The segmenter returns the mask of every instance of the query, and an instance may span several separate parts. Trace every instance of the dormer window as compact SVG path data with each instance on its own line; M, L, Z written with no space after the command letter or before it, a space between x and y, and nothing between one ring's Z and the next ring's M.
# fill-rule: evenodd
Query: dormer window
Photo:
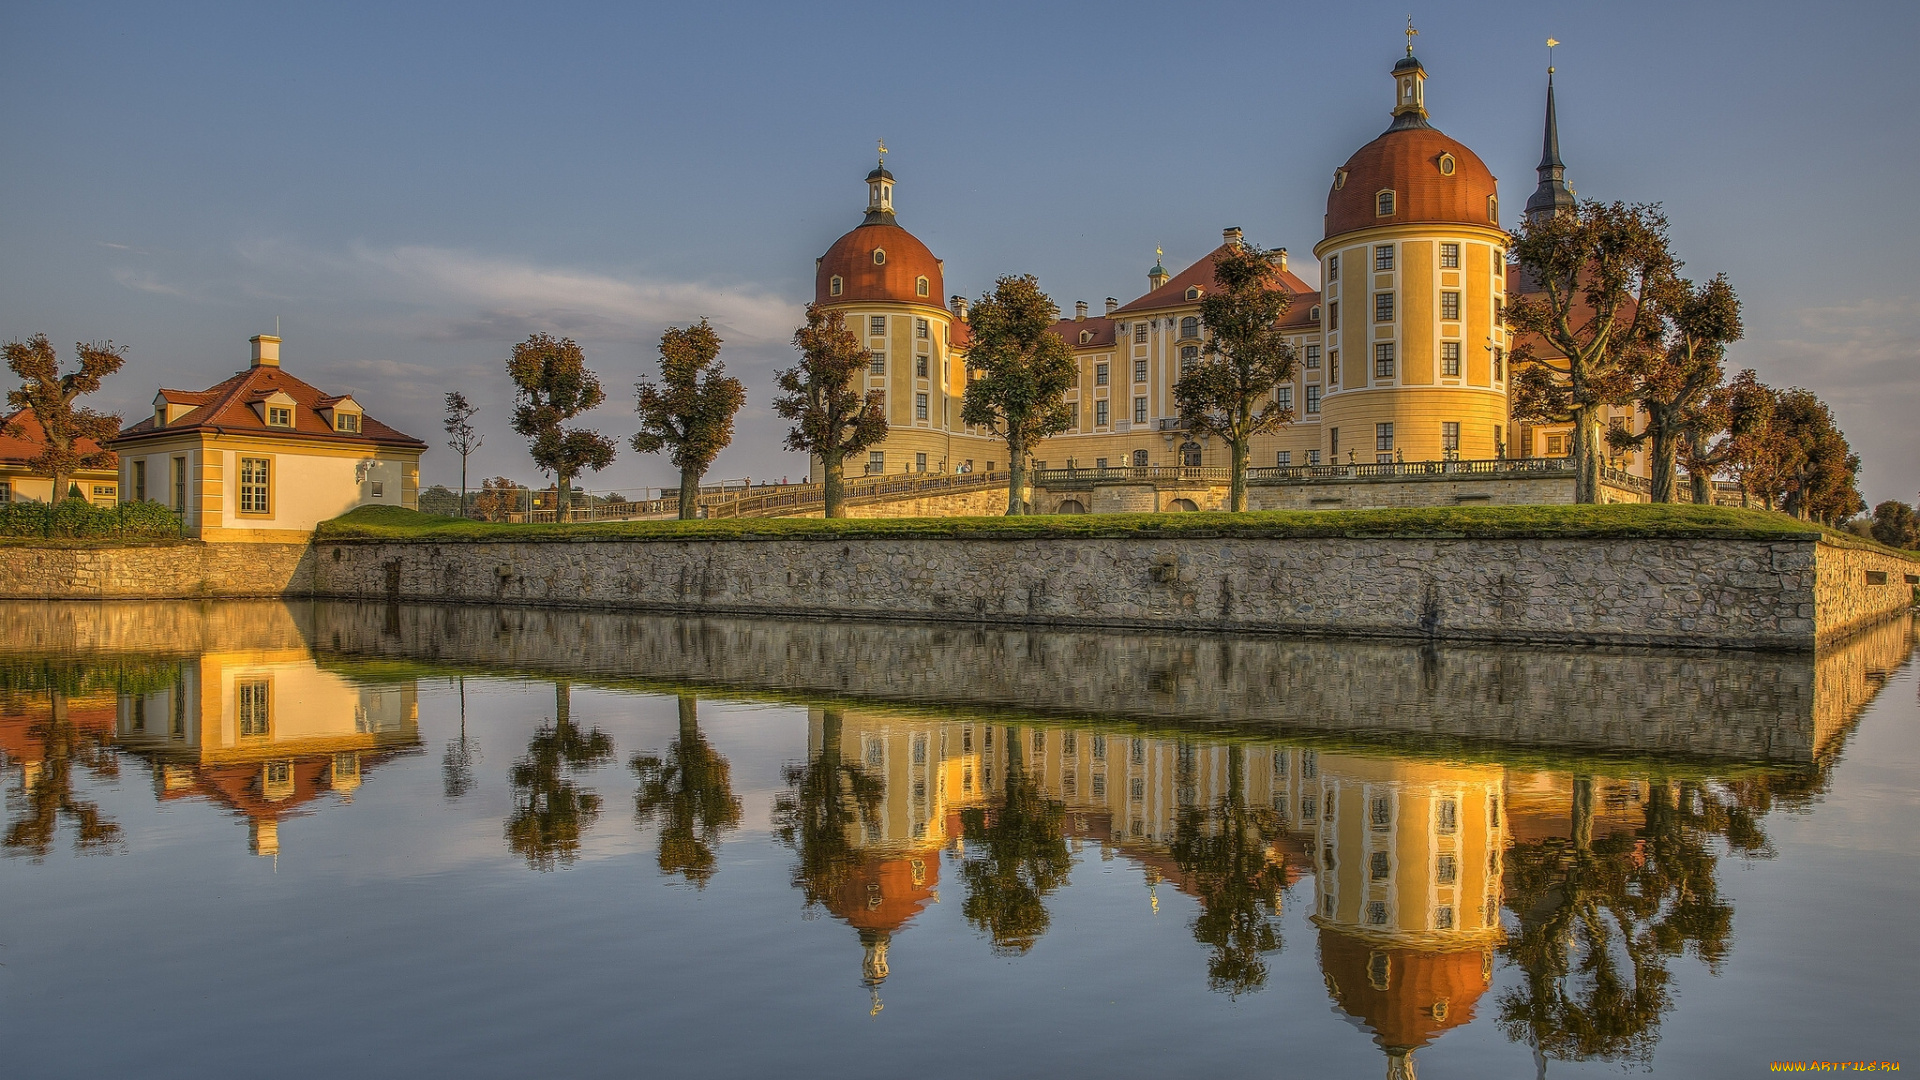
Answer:
M1321 305L1313 305L1310 310L1310 319L1314 322L1319 322L1321 318Z
M1376 198L1376 217L1387 217L1395 215L1395 192L1391 190L1384 190L1377 193Z
M1450 153L1444 153L1438 157L1438 168L1440 173L1445 176L1451 176L1455 174L1456 168L1456 161Z
M1197 300L1203 295L1203 291L1198 285L1188 287L1186 291L1185 298L1190 301Z
M1487 205L1489 223L1497 225L1499 221L1498 203L1497 196L1489 195L1487 199Z
M293 411L291 407L274 405L269 405L267 409L267 422L269 426L291 428L293 424Z
M1082 330L1079 335L1079 340L1080 344L1085 345L1091 343L1094 336L1092 330Z
M337 412L334 417L334 429L339 432L350 433L358 433L361 429L361 414L349 412Z
M920 276L916 278L915 288L917 297L926 297L930 295L930 284L928 278L924 276Z
M843 277L835 275L830 278L829 291L831 296L838 296L842 295L844 287Z
M1334 176L1334 190L1340 190L1343 188L1348 176L1347 170L1336 170Z
M884 265L886 261L886 254L883 248L875 248L872 254L873 263L876 265Z

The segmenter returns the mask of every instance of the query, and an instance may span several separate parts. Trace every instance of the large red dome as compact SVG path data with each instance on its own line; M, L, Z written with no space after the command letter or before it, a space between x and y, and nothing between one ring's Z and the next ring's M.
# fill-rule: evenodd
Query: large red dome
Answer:
M1338 172L1327 199L1325 237L1376 226L1411 223L1448 223L1498 228L1497 183L1490 171L1471 149L1433 128L1424 125L1396 127L1359 149ZM1393 214L1379 215L1378 195L1387 189L1394 192Z
M887 221L862 224L838 239L816 265L816 303L824 304L863 300L884 300L942 305L944 294L940 263L924 243L900 226ZM831 287L833 277L840 276L843 286L836 296Z

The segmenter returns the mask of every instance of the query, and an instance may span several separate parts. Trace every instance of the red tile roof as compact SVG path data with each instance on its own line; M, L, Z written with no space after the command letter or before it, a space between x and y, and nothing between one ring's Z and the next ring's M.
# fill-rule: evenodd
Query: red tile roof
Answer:
M158 434L201 431L338 443L348 445L378 445L425 449L427 444L363 414L360 433L337 432L318 411L342 400L343 395L328 395L274 365L259 365L240 372L204 392L161 391L161 395L177 404L196 404L194 409L170 423L158 427L151 416L121 431L114 445ZM283 392L295 402L293 428L268 427L261 413L252 406L277 392Z
M1104 316L1090 316L1084 319L1067 318L1057 321L1049 329L1074 348L1112 347L1116 340L1116 325L1114 319ZM1083 343L1081 336L1083 332L1091 332L1091 338Z
M1167 283L1118 309L1114 314L1125 314L1186 305L1194 302L1186 298L1187 288L1197 285L1204 290L1215 288L1214 263L1229 247L1223 244L1171 278ZM1280 280L1288 290L1296 294L1308 293L1314 291L1304 281L1288 271L1279 271Z
M39 455L44 448L46 438L44 429L31 409L23 409L0 417L0 464L21 465ZM82 437L75 442L76 453L89 455L100 451L100 446L91 439ZM111 469L117 467L117 463L102 468Z

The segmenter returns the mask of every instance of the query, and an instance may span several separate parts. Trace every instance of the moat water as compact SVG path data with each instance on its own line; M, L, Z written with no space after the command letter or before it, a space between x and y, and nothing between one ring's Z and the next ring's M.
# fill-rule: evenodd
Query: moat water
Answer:
M1920 964L1920 717L1911 620L1891 622L1817 656L1477 647L665 617L503 609L261 603L0 605L0 1046L6 1076L1335 1076L1760 1076L1775 1061L1899 1062L1920 1069L1913 975Z

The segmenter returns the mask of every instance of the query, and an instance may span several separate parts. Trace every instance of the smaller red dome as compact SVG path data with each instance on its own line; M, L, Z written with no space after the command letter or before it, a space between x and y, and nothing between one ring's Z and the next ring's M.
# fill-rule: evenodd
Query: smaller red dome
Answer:
M816 270L816 302L823 305L865 300L886 300L942 306L944 293L940 263L924 243L900 226L889 222L864 223L839 238L819 261ZM837 275L841 280L841 290L835 295L831 284ZM877 261L875 252L884 253Z
M1328 196L1325 229L1326 237L1377 226L1410 223L1441 223L1475 225L1498 228L1495 177L1471 149L1433 128L1422 125L1393 128L1359 149L1338 172ZM1378 194L1386 189L1394 192L1393 214L1379 215Z

